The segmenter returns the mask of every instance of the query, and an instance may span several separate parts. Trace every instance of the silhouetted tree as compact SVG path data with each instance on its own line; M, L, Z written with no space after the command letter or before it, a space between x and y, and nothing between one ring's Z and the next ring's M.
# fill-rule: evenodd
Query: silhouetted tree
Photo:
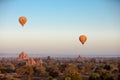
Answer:
M120 73L118 76L118 80L120 80Z
M119 62L118 66L119 74L120 72L120 64Z
M53 66L48 68L47 67L47 72L48 72L50 76L55 77L59 76L59 72L60 74L58 67L57 66Z
M111 66L109 65L105 65L104 68L105 69L109 71L111 70Z
M114 80L114 79L113 75L109 72L105 72L107 71L103 72L100 74L102 80Z
M65 70L65 69L68 65L64 63L65 64L59 65L59 69L62 74Z

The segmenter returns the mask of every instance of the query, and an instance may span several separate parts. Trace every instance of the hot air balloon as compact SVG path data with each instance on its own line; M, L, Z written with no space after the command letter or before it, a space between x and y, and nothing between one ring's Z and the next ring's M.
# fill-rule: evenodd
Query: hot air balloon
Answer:
M84 44L86 42L87 38L85 35L80 35L79 39L82 44Z
M21 16L19 19L19 21L22 26L22 28L27 21L27 18L25 16Z

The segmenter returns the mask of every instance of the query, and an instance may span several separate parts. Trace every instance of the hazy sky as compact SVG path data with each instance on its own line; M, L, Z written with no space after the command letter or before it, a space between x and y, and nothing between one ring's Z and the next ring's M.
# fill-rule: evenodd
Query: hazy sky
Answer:
M36 53L47 55L57 56L62 55L79 55L77 54L86 55L119 55L120 53L120 1L118 0L1 0L0 3L0 53L19 53L22 51L29 53L38 54ZM21 16L26 16L28 20L24 27L25 28L22 28L17 19ZM81 34L85 34L88 38L88 39L85 45L81 45L79 41L79 37Z

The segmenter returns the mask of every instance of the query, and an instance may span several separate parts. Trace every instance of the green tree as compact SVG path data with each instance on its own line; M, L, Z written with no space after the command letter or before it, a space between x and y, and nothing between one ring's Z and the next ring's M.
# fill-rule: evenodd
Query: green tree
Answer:
M7 63L4 62L2 63L0 63L0 69L1 73L10 73L15 71L15 67L14 64L13 64L10 62L5 62Z
M102 80L114 80L114 79L113 75L109 72L102 74L101 77Z
M59 76L60 72L58 67L56 66L50 66L52 67L48 67L46 70L50 76L54 77L54 78L58 76Z
M69 77L65 77L65 80L71 80L71 78Z
M40 76L41 75L45 74L46 73L45 68L46 67L41 66L38 66L34 67L34 75Z
M87 62L83 65L84 69L84 74L88 74L91 70L91 63Z
M65 76L65 80L68 76L71 80L82 80L82 78L80 74L76 73L69 73Z
M32 76L34 72L32 66L23 66L23 67L16 69L16 73L20 75L25 75L29 77L30 76Z
M34 80L30 77L26 77L28 78L25 78L25 80Z
M102 80L114 80L112 73L110 73L110 72L103 69L102 68L99 72L100 76Z
M93 73L89 76L89 80L101 80L100 75L97 73Z
M74 64L70 64L65 68L65 72L66 74L69 73L75 73L73 72L77 73L78 71L78 69L76 65Z
M47 80L53 80L53 77L52 76L48 76Z

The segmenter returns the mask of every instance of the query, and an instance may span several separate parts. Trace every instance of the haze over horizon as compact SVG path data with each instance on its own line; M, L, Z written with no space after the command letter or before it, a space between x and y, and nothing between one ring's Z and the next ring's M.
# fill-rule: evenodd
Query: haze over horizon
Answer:
M6 0L0 2L0 12L1 10L0 17L0 54L4 53L7 54L11 53L9 54L15 53L17 54L23 51L27 52L29 54L33 54L56 55L80 55L111 55L120 55L120 24L120 2L115 0L109 0L111 1L105 0L90 0L92 1L86 0L55 0L38 0L34 1L28 0L12 0L10 1ZM23 28L21 26L17 19L21 16L26 16L28 21L27 22ZM82 45L79 40L79 36L84 33L88 38L85 44L86 45Z

